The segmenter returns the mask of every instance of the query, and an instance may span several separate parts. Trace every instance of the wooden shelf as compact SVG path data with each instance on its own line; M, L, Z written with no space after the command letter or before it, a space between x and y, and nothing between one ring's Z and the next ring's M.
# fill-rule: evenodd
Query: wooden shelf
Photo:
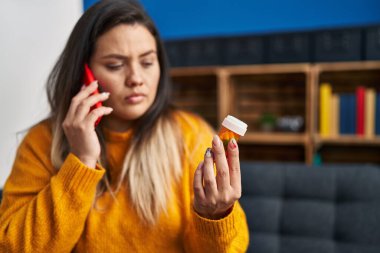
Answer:
M310 71L311 65L309 64L303 63L305 64L278 64L256 65L252 65L234 66L224 67L224 69L230 73L232 75L239 75L262 74L276 74L299 73L306 73Z
M345 135L333 137L322 137L318 135L318 136L315 137L315 143L319 145L325 144L344 145L348 146L353 145L361 145L376 146L380 146L380 137L373 137L371 138L363 136L349 135Z
M342 62L324 63L320 63L315 65L316 68L321 72L327 71L331 72L338 71L342 71L363 70L372 70L379 69L380 67L380 62L378 61L361 61L359 62Z
M173 77L194 76L203 75L215 75L218 73L219 69L218 67L179 67L170 70L170 75Z
M307 138L306 134L290 133L248 133L238 141L241 143L266 144L288 145L294 144L299 145L304 145L307 140Z
M242 158L254 160L277 161L290 161L312 163L315 154L319 153L323 161L330 162L371 162L380 163L380 136L372 138L353 136L322 137L318 135L319 109L319 85L323 82L330 82L334 93L353 93L359 84L380 91L380 61L362 61L360 62L336 62L312 64L308 63L286 64L272 64L229 66L185 67L175 68L170 71L174 86L174 101L179 107L197 112L216 128L226 115L230 114L248 123L248 131L245 136L240 139ZM285 116L301 116L304 120L304 125L301 133L261 132L260 121L264 115L273 115L278 118Z

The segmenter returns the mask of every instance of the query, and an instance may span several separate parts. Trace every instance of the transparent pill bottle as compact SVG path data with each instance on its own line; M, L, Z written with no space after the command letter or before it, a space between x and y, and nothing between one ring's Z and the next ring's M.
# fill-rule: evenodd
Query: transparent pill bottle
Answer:
M240 120L235 117L229 115L223 120L221 128L218 134L218 135L222 141L225 149L226 149L228 144L233 137L237 142L242 135L243 137L247 130L247 124Z

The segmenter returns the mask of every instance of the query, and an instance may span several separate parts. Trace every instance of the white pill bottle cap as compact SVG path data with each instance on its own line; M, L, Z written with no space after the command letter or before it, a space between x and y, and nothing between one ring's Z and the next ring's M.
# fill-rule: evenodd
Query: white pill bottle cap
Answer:
M241 136L244 136L247 130L247 124L240 120L230 115L229 115L223 120L222 125L222 126L232 131Z

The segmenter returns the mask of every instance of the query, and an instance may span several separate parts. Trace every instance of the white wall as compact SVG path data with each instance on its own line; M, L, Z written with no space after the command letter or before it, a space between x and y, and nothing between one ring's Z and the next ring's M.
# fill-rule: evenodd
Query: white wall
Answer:
M22 138L22 134L18 134L48 115L48 107L44 87L48 75L64 46L71 30L81 14L83 7L81 0L0 0L1 7L0 12L0 187L3 186L11 170L17 146Z

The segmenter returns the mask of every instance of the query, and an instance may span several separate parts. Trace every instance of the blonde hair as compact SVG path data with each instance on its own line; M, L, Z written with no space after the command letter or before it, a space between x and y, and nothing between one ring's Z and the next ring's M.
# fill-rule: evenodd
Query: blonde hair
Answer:
M179 138L178 127L171 120L161 117L154 128L152 129L151 138L147 139L139 145L133 142L126 155L120 178L119 179L118 186L119 188L126 175L127 177L130 195L139 216L150 223L154 223L162 212L166 210L167 205L172 193L173 181L177 183L182 173L182 162L181 160L182 154L181 138Z

